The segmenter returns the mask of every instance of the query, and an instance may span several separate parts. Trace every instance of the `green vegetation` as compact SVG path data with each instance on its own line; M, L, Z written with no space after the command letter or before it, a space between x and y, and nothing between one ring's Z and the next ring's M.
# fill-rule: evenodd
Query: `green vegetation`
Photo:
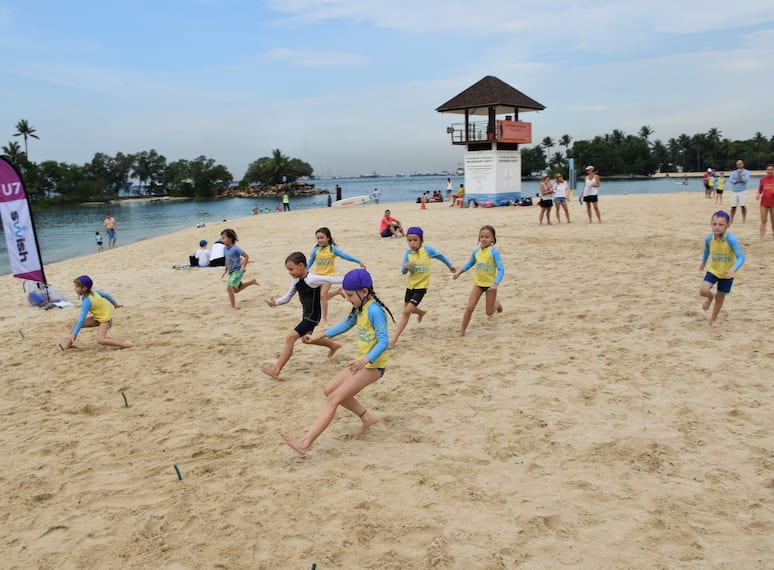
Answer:
M641 127L637 135L629 135L619 130L588 140L580 140L571 145L572 140L569 135L563 135L559 140L559 146L564 147L564 152L549 153L556 143L551 137L546 137L536 146L522 148L522 170L525 175L542 172L546 170L568 172L568 158L575 158L576 169L580 170L590 163L606 176L648 176L656 172L700 172L710 168L718 170L732 170L736 160L742 158L749 169L761 170L774 161L774 137L766 138L760 131L748 140L730 140L721 136L721 132L716 128L711 128L708 132L692 135L683 134L664 143L658 139L649 141L654 130L648 125Z
M253 183L276 184L284 182L293 182L303 176L312 176L313 172L313 168L308 163L296 158L290 158L283 155L279 149L273 149L271 157L262 157L253 162L249 165L246 173L241 185L246 186Z

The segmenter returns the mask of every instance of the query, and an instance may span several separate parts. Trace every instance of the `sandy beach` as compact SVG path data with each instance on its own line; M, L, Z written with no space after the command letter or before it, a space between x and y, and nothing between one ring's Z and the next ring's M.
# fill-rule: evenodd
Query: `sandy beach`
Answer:
M361 422L343 409L304 459L284 444L277 432L302 435L324 403L323 384L357 355L354 332L338 337L344 347L328 361L323 348L298 344L279 381L268 379L258 368L276 359L285 337L301 318L299 299L273 309L263 300L284 293L290 283L283 261L293 251L311 252L317 227L329 226L340 249L363 260L374 278L376 292L399 318L406 281L399 271L406 240L376 237L383 204L255 216L197 228L46 266L49 281L77 306L45 311L25 306L21 280L0 276L3 367L0 395L2 472L0 562L2 568L249 569L319 569L680 568L774 568L774 388L771 382L771 308L760 296L774 283L774 241L758 242L758 207L751 192L747 222L732 226L748 257L720 314L721 328L711 330L699 296L701 249L715 205L698 193L604 196L604 182L600 204L604 224L587 224L584 208L571 203L572 224L537 226L538 208L457 209L444 204L388 204L403 226L421 225L428 243L461 266L472 254L481 225L493 224L507 273L497 295L506 310L488 320L480 303L465 337L455 338L472 285L470 271L454 282L443 264L435 262L423 323L412 320L391 355L386 376L361 394L361 401L383 419L361 438L351 436ZM62 352L57 347L80 313L71 280L84 272L125 307L116 310L111 336L134 340L135 348L119 349L97 346L94 329L82 331L73 350ZM221 269L176 270L205 238L211 243L225 226L234 228L251 259L246 276L261 283L237 295L238 310L230 312ZM330 324L345 318L351 307L341 298L331 301ZM356 266L338 259L339 275Z

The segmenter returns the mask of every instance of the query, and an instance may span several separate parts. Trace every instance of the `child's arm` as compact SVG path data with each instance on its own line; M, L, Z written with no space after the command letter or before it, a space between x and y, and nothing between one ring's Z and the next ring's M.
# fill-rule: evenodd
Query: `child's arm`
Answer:
M331 251L337 256L348 261L359 264L361 268L366 269L366 267L363 262L356 258L344 252L336 247L331 247Z
M97 290L96 293L97 293L104 298L110 302L115 308L119 308L124 306L122 304L118 304L107 292Z
M461 268L454 273L453 278L456 279L463 273L473 267L476 261L475 258L475 254L478 250L476 248L467 263Z
M69 336L65 341L65 348L70 348L75 341L88 315L92 305L91 301L88 297L84 297L82 302L81 311L79 318Z
M324 336L328 338L332 338L350 330L353 326L354 327L357 321L357 313L350 313L345 320L330 328L325 331L320 338Z
M408 272L415 266L411 263L409 263L409 255L411 251L409 248L405 253L403 261L401 267L401 273L405 275Z
M316 254L319 249L319 245L316 245L311 252L309 258L307 262L307 269L310 269L314 264L316 258Z
M492 247L492 255L497 271L492 288L496 289L504 277L505 271L499 251L496 248Z
M241 252L242 264L242 273L246 272L246 270L249 260L249 255L244 250Z
M709 257L710 243L713 235L708 235L705 239L704 249L703 251L702 262L699 269L700 271L704 271L707 261Z
M274 307L288 303L296 293L297 289L296 287L299 280L297 277L292 282L287 292L283 295L277 299L273 298L273 297L266 301L270 307Z
M733 250L736 257L736 261L732 268L728 270L727 274L729 278L733 278L737 270L743 265L745 261L745 257L740 245L737 239L733 234L727 233L726 238L729 245Z
M453 274L456 270L451 261L446 258L442 253L429 246L425 246L425 250L429 253L427 254L432 258L437 259L444 263L450 270Z

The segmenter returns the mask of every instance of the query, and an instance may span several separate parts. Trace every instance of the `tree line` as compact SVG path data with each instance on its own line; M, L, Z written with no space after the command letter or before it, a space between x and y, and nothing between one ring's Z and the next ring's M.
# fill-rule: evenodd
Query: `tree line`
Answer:
M230 185L235 179L226 167L203 155L191 160L182 159L171 161L154 149L127 154L120 152L113 156L97 152L90 162L81 165L47 160L36 162L29 159L28 139L39 139L36 129L25 119L17 123L15 137L24 137L24 150L16 140L2 147L2 154L21 170L28 191L32 199L54 202L76 202L115 199L121 191L130 189L133 180L139 181L139 192L145 195L163 195L202 198L214 197ZM249 165L240 185L261 184L275 184L294 181L303 176L313 176L312 166L299 159L286 156L276 148L270 156L260 157Z
M538 144L533 147L522 148L522 170L524 175L536 174L548 171L568 172L568 158L574 158L576 169L582 171L584 166L590 164L606 176L649 176L657 172L703 172L709 168L731 171L738 159L744 160L746 167L755 170L764 170L767 164L774 163L774 135L768 138L758 131L752 138L744 140L732 140L722 137L722 133L715 127L706 132L692 135L682 134L663 143L660 139L651 140L654 130L647 125L640 128L636 136L617 129L608 134L572 143L572 138L566 134L556 140L547 136ZM559 146L559 151L551 152Z

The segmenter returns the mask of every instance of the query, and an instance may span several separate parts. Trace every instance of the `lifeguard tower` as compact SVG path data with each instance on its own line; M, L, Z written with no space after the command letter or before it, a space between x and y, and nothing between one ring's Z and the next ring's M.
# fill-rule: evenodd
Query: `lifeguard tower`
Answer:
M545 110L544 106L496 77L486 76L436 109L439 113L451 113L464 114L464 123L452 123L447 129L454 145L465 145L467 150L464 157L465 198L468 202L472 199L482 205L490 202L495 205L502 205L521 198L521 155L518 144L532 143L531 123L519 120L520 113ZM487 116L487 121L471 121L474 116Z

